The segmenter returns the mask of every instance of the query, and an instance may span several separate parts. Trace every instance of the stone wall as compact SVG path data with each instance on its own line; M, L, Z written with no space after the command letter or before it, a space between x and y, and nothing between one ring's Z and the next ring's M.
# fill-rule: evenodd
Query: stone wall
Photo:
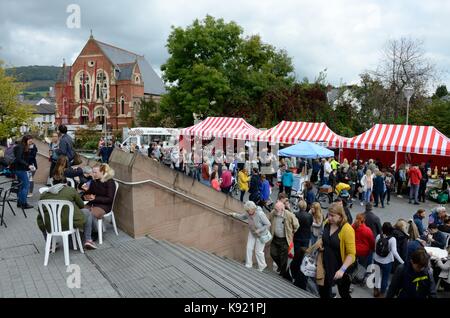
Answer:
M137 185L130 185L120 184L117 201L114 209L117 223L121 229L134 237L141 237L145 235L150 235L155 238L183 244L187 246L194 247L238 260L243 260L245 256L245 249L248 232L246 223L233 219L225 213L218 212L178 195L151 182L147 182ZM117 179L126 182L137 182L151 180L189 196L224 212L236 212L243 211L242 205L239 201L227 196L193 180L193 179L166 167L144 156L137 154L131 154L120 151L114 151L111 157L111 165L115 171Z

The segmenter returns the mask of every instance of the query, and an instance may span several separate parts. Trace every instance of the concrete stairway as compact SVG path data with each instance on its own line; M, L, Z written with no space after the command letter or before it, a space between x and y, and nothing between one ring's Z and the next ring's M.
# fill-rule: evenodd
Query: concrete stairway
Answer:
M199 278L203 281L207 280L218 289L223 289L223 298L228 293L228 297L247 298L312 298L314 296L298 288L267 269L263 272L260 272L254 268L250 269L234 260L222 257L193 248L189 248L176 244L165 241L160 241L154 240L155 244L153 250L157 249L160 256L166 258L176 258L184 263L186 268L195 269L200 275L195 281L202 285L202 283Z

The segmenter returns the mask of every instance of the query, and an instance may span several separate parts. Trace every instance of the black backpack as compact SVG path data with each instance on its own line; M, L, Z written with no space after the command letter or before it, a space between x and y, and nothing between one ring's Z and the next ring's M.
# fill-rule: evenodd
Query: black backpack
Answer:
M13 164L15 160L14 147L15 149L16 145L10 145L5 151L4 155L4 159L7 165L9 166Z
M376 244L376 248L375 250L376 254L380 256L380 257L384 257L388 256L390 252L389 245L389 237L387 237L383 235L382 234Z

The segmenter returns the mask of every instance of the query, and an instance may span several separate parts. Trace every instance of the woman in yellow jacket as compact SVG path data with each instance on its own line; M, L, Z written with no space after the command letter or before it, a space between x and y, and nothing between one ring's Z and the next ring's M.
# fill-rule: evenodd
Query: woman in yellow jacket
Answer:
M247 192L249 189L249 182L250 178L248 175L246 168L243 168L239 171L238 176L238 185L241 192L240 197L240 201L243 202L243 199L246 191Z
M341 202L336 202L330 205L326 224L324 227L322 238L323 244L323 265L325 272L325 278L324 285L319 287L319 293L321 298L330 298L332 287L336 282L341 298L351 298L350 293L350 288L351 282L347 271L353 269L352 265L355 261L356 254L355 237L355 232L351 225L347 222L347 218Z

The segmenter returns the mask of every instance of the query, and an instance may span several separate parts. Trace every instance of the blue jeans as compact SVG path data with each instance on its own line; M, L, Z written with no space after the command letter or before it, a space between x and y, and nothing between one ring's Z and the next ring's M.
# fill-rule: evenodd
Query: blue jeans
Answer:
M211 186L211 184L209 180L204 180L206 179L201 178L200 182L205 185L207 186Z
M370 201L372 190L366 190L368 191L364 192L364 203L369 203Z
M324 176L322 185L328 185L329 183L329 178L327 177L325 177Z
M21 183L18 194L18 204L22 204L23 205L27 204L27 197L29 189L29 180L27 171L15 171L15 173L18 179Z
M92 241L92 233L94 228L98 226L97 220L93 215L89 209L85 208L81 209L81 211L84 215L85 216L84 233L84 237L85 241Z
M387 264L382 264L375 261L375 265L376 264L380 267L381 275L381 286L380 291L383 295L386 292L391 271L393 263L392 262Z
M409 202L411 203L412 200L414 200L414 203L418 203L418 197L419 189L419 185L415 185L411 184L410 189Z

